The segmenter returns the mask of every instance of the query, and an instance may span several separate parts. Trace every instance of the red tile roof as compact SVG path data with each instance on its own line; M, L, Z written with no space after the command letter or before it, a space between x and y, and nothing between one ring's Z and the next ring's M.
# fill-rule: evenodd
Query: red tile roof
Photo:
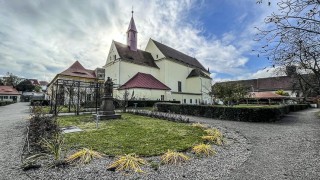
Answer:
M283 96L276 94L272 92L250 92L249 94L249 98L260 99L280 99L287 98L287 96Z
M11 86L0 86L0 94L3 95L20 95L20 94L16 89Z
M41 86L45 86L49 84L47 81L39 81L39 82Z
M36 79L27 79L34 85L40 85L39 81Z
M166 90L170 90L170 88L161 82L150 74L147 74L139 72L137 74L130 79L123 85L118 89L122 89L137 88L151 89Z
M60 75L64 75L80 77L89 78L96 78L94 71L92 70L85 69L77 60L74 64L72 64L69 68L64 71L60 73Z
M251 90L253 87L254 91L268 91L285 90L291 90L295 89L294 86L294 79L288 76L280 76L278 77L274 77L262 78L254 79L242 80L234 81L218 82L218 84L225 84L229 83L240 84L246 87Z

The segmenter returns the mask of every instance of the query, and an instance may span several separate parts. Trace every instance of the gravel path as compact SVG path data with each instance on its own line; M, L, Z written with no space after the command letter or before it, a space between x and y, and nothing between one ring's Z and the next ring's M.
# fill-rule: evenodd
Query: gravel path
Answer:
M245 163L223 178L226 179L307 179L320 179L320 119L317 118L315 114L320 109L309 109L303 111L290 113L286 117L279 121L274 123L251 123L230 121L212 120L204 118L198 118L192 117L192 120L216 126L221 126L233 130L241 132L252 144L252 151L251 155Z
M81 165L71 166L64 168L41 168L37 170L31 170L26 173L34 179L319 179L320 175L320 120L314 115L320 109L310 109L299 112L291 113L281 120L274 123L253 123L217 120L195 117L190 117L191 121L199 122L207 124L211 126L220 128L224 134L228 137L228 145L221 147L215 147L217 151L217 156L206 158L193 158L190 162L186 163L182 166L162 166L156 171L149 167L144 168L145 174L128 174L106 171L106 166L112 162L113 158L106 158L95 160L90 164L85 166ZM28 179L19 168L20 164L20 157L26 122L24 119L28 113L26 104L20 103L0 108L0 151L0 169L1 179ZM149 161L158 162L160 157L147 158Z
M25 134L26 130L26 123L27 123L26 119L29 113L29 109L28 103L17 103L5 106L0 106L0 166L0 179L6 180L17 179L30 179L24 175L20 168L21 163L20 158L22 151L22 147L24 143Z

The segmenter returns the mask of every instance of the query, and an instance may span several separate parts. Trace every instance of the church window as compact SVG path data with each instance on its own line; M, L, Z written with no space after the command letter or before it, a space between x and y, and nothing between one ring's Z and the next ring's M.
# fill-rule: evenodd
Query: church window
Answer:
M197 99L195 99L195 103L197 104Z
M116 60L116 55L114 55L114 60Z
M186 104L186 99L184 99L184 103Z
M164 101L164 95L161 95L161 101Z
M183 91L181 89L181 81L178 81L178 92L179 92Z
M192 104L192 99L190 99L190 104Z
M158 55L156 55L157 60L158 59Z

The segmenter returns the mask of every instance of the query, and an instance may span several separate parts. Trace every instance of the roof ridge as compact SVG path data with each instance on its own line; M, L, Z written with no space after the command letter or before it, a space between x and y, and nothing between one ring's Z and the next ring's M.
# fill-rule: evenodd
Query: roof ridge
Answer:
M192 57L186 54L185 53L175 49L169 46L159 42L150 38L154 43L158 49L162 52L165 57L174 59L180 61L184 63L198 68L204 71L207 71L201 63L194 57Z
M155 89L166 90L170 90L170 88L153 76L153 75L145 73L138 72L118 89L136 88Z

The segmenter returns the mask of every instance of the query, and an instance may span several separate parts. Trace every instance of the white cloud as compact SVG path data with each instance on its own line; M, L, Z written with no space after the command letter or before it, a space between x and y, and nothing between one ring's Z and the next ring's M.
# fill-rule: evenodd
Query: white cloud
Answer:
M254 78L264 78L268 77L285 76L286 74L284 72L283 68L279 67L267 67L254 73L249 77Z
M131 14L131 1L88 1L84 0L70 1L61 0L53 1L44 1L40 0L28 1L11 0L9 1L1 1L0 16L0 74L4 74L8 71L21 76L50 80L55 74L60 72L72 64L75 60L79 60L86 68L94 68L103 66L112 40L126 42L126 32ZM209 67L211 71L217 73L242 74L246 72L245 65L249 59L242 54L253 47L252 33L242 33L240 40L236 32L226 32L222 39L218 39L213 35L209 38L202 35L203 28L200 23L194 23L188 14L190 9L199 7L199 2L187 0L171 0L169 1L136 1L134 5L134 15L138 32L138 46L143 49L150 37L197 58L205 67ZM243 19L248 15L244 15L239 19Z

